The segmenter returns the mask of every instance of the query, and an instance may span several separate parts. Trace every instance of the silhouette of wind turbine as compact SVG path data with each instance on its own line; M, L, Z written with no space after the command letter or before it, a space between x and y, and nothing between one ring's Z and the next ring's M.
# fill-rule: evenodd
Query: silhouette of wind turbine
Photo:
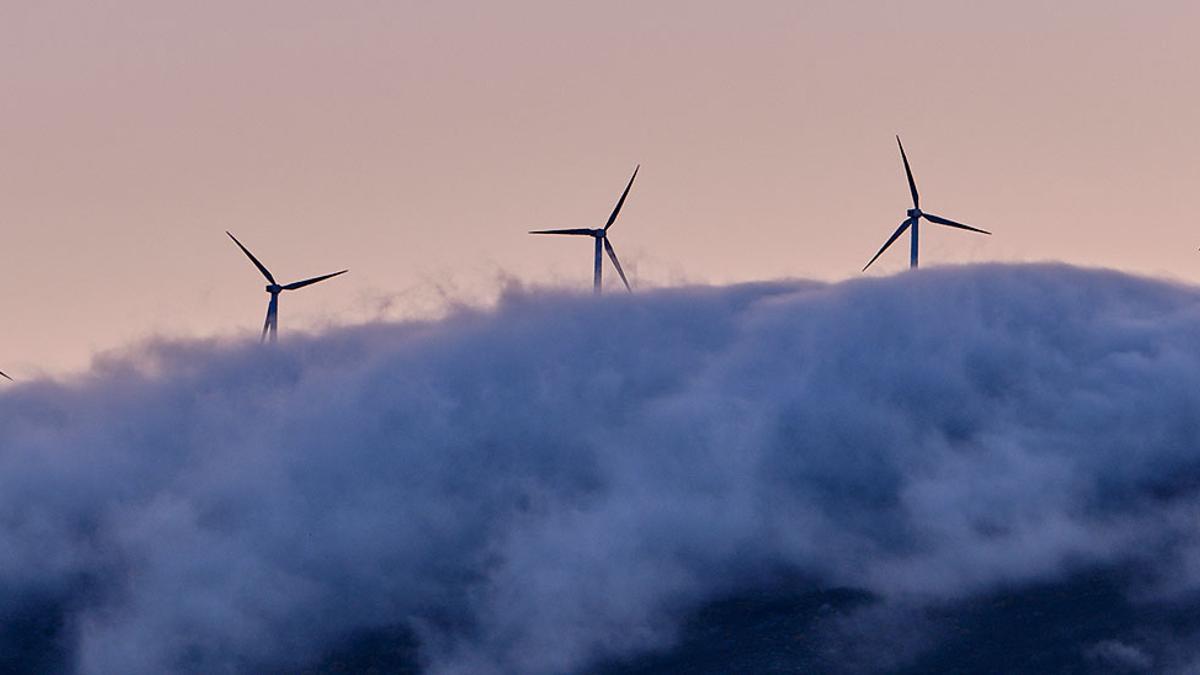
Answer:
M897 140L900 149L913 202L913 208L906 211L908 216L864 268L863 271L870 267L890 245L904 233L907 229L911 228L910 268L915 270L918 266L918 238L919 220L923 218L933 223L983 234L990 236L990 232L959 223L933 214L923 212L919 207L919 196L907 158L898 135Z
M349 270L345 270L283 285L278 284L269 270L233 235L227 230L227 234L252 262L263 275L269 283L266 287L266 291L270 294L270 298L262 334L261 341L265 341L269 338L273 344L277 339L278 311L278 302L279 294L283 291L296 290L345 273Z
M595 240L594 259L594 293L599 294L602 289L602 249L606 251L627 290L631 293L631 288L613 247L607 238L607 232L617 218L640 168L638 165L604 227L595 229L582 228L529 231L533 234L592 236Z

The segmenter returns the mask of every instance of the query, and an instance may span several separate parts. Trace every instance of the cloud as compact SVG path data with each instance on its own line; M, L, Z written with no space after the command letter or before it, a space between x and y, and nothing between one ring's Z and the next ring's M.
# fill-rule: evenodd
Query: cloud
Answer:
M78 673L204 672L306 667L371 632L411 631L431 672L561 672L671 644L687 612L723 595L795 574L820 587L851 587L913 607L961 600L1015 585L1053 581L1093 567L1135 565L1158 594L1190 593L1200 586L1200 417L1200 290L1113 273L1058 266L973 266L826 285L801 281L674 289L599 298L538 290L509 290L494 310L464 310L434 322L363 325L310 335L284 334L277 349L229 342L153 342L107 357L73 380L28 382L0 393L0 623L0 641Z
M1108 640L1097 643L1087 650L1088 657L1114 670L1139 672L1150 670L1153 666L1153 659L1136 646L1127 644L1114 640Z

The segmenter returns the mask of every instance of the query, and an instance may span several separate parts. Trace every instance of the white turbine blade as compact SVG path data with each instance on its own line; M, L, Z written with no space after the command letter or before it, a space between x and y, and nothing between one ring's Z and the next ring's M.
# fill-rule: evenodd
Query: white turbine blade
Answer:
M594 230L583 228L573 228L571 229L559 229L532 231L527 232L531 234L568 235L581 235L594 236Z
M898 135L896 137L900 149L913 202L914 208L919 208L919 196L907 157L902 144Z
M910 218L902 222L898 228L875 255L867 264L863 269L864 272L874 263L891 244L905 232L912 223L912 219Z
M272 294L269 303L264 323L263 330L260 342L264 342L266 341L272 325L273 320L276 314L277 308L278 294Z
M343 270L338 272L308 279L306 280L295 282L282 286L282 290L295 290L331 278L341 275L349 271L350 270Z
M625 202L634 181L640 169L640 163L635 168L630 180L623 192L620 198L603 229L606 230L612 226L616 219Z
M934 223L979 233L989 235L992 234L988 231L962 224L942 217L927 213L921 213L924 217Z
M624 284L628 292L633 292L622 268L614 249L610 243L607 237L604 237L604 246L613 264Z
M275 284L276 282L269 270L235 237L227 230L227 234L248 257L270 283Z

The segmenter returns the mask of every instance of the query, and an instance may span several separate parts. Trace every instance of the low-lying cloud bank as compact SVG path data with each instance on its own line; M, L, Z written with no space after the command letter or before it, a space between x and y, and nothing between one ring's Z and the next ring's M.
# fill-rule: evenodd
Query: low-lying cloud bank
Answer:
M466 311L435 323L370 325L305 336L286 333L277 348L209 342L159 343L102 362L73 382L29 382L0 392L0 646L12 665L80 673L224 672L307 668L365 632L411 629L424 666L434 673L548 673L584 670L601 660L670 645L685 613L726 594L802 577L815 588L851 587L909 608L955 601L1102 568L1133 569L1127 591L1132 601L1197 598L1200 571L1200 290L1113 273L1054 266L973 266L828 285L786 282L592 296L510 291L494 311ZM1098 657L1154 664L1155 654L1117 637L1091 648ZM1178 664L1196 657L1172 645Z

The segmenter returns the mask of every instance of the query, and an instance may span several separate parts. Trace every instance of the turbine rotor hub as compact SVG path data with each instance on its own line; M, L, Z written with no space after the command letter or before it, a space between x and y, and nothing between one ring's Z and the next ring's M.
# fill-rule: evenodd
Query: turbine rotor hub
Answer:
M605 230L602 228L593 230L592 235L597 238L603 238L605 235Z
M911 208L913 209L908 209L907 214L910 218L918 218L922 215L922 211L918 208Z
M275 284L271 284L266 286L266 291L272 294L276 294L282 291L282 286Z

